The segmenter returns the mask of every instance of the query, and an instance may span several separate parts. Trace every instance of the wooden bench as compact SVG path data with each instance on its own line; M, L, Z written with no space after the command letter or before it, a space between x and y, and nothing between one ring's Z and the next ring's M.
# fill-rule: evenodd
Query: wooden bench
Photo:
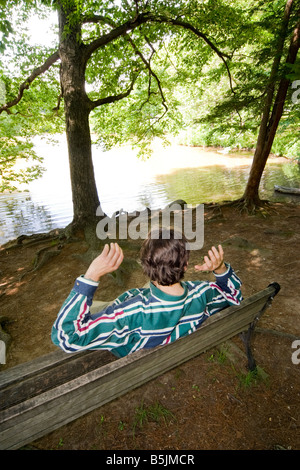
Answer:
M86 351L78 353L67 354L59 350L37 359L0 372L0 449L17 449L37 439L141 385L196 356L241 333L246 349L250 369L255 368L255 363L251 350L251 337L257 322L281 287L277 283L273 283L263 290L244 300L240 306L228 308L208 318L196 332L169 345L140 351L126 357L118 359L107 351Z

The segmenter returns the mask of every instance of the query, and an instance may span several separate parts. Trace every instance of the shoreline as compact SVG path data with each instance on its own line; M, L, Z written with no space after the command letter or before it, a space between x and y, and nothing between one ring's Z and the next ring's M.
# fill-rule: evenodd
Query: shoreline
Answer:
M94 166L100 201L104 211L111 216L115 211L123 209L128 212L140 211L147 207L152 210L163 207L177 198L182 198L190 205L201 203L220 203L224 200L234 200L241 196L246 183L252 160L248 150L233 150L229 153L224 153L221 147L199 147L174 144L165 148L159 140L153 146L153 155L148 159L139 159L131 147L125 146L106 154L100 153L94 155L95 164ZM49 155L49 167L45 175L27 186L20 187L18 191L6 191L0 195L0 212L3 221L0 229L0 246L23 234L40 233L68 225L72 218L72 198L67 166L67 158L57 160L56 156ZM273 193L273 175L278 173L279 177L274 179L274 184L296 187L294 174L297 175L294 166L296 162L284 157L278 157L273 154L268 159L266 171L271 179L267 187L261 185L261 197L273 202L285 199L289 201L293 198ZM107 180L102 178L103 164L108 161ZM291 165L291 172L288 167L288 176L284 176L280 165ZM115 186L120 187L120 194L112 191L109 183L113 179ZM57 180L57 165L62 165L58 182ZM52 187L55 180L55 191Z

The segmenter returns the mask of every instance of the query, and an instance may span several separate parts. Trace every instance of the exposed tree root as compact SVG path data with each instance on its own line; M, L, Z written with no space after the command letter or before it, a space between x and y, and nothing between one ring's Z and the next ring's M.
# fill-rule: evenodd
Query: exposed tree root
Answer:
M67 227L60 229L55 229L47 233L28 235L21 235L16 240L6 243L2 248L6 250L28 246L39 245L45 243L48 245L39 249L36 254L34 259L32 268L23 273L20 280L28 274L38 270L54 257L59 255L64 245L73 242L80 241L84 241L88 244L88 249L84 256L88 263L101 251L103 245L106 241L100 240L97 236L96 229L98 220L92 220L82 226L77 223L71 222ZM206 208L213 212L211 219L223 217L222 207L232 207L241 213L245 213L251 215L259 215L263 217L276 213L276 210L271 205L270 201L243 197L233 201L226 201L218 203L205 204Z
M32 269L27 270L21 274L20 278L20 282L25 276L38 270L43 266L51 259L56 256L59 255L63 247L64 246L58 244L55 249L53 249L53 245L45 247L37 251L33 261L33 265Z
M47 245L37 250L33 260L31 269L29 269L22 273L20 280L22 280L25 276L38 270L54 257L60 254L61 251L66 244L82 240L82 238L76 238L71 236L71 232L65 229L54 229L48 233L44 233L29 235L20 235L18 238L3 245L3 249L7 251L9 250L16 249L38 245L39 247L44 244Z
M272 214L276 213L276 211L269 200L262 200L258 198L255 199L243 197L233 201L225 201L219 205L222 207L232 207L239 211L240 213L244 213L250 215L260 215L266 217Z
M44 233L29 235L22 235L12 241L6 243L2 246L5 250L9 250L26 246L30 246L46 242L46 243L50 242L59 241L63 242L65 238L64 229L55 229L48 233Z
M88 252L92 252L92 259L97 253L98 255L101 248L101 243L96 234L96 224L94 220L90 223L85 225L85 227L80 227L76 224L70 223L67 227L59 229L54 229L47 233L43 233L28 235L22 235L13 240L6 243L2 247L5 251L38 245L40 248L36 253L32 263L32 268L22 273L20 280L22 280L25 276L38 270L54 257L59 255L64 246L69 243L80 242L85 240L89 248ZM41 248L42 245L47 245Z

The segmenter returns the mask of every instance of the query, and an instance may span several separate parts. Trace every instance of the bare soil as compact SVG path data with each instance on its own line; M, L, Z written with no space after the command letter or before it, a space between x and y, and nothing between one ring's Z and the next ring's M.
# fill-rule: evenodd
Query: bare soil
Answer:
M242 343L238 337L219 347L195 358L137 389L32 443L32 449L53 450L260 450L286 449L300 450L300 419L300 365L292 361L292 354L299 359L300 355L293 347L293 340L300 338L299 301L300 269L299 244L300 204L272 204L276 212L252 216L241 214L230 207L211 206L205 210L205 242L203 250L192 252L186 279L199 278L193 267L213 244L223 244L226 257L243 281L243 296L247 297L274 281L280 284L281 290L260 321L252 343L259 373L255 377L249 373ZM88 264L86 242L78 241L59 246L46 240L31 244L25 239L21 245L10 243L0 248L0 282L1 314L10 320L3 323L3 330L11 336L6 365L0 365L0 372L55 350L50 338L50 331L59 309L72 287L76 277L85 272ZM146 281L139 266L134 263L139 253L139 241L124 247L127 262L117 278L110 275L103 278L96 294L97 299L110 300L129 288L143 285ZM45 248L49 256L36 265L36 253ZM200 278L208 279L210 275L201 274Z

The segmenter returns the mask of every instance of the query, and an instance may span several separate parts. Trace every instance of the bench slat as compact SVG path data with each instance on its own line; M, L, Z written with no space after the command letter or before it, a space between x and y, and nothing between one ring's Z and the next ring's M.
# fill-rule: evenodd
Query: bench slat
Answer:
M24 363L23 363L6 370L0 374L0 392L7 387L22 380L30 379L38 375L42 372L49 371L59 365L68 365L73 362L78 360L78 356L85 357L95 353L96 351L88 350L77 353L67 354L58 348L57 350L46 355L34 359L26 363L26 367ZM90 357L86 360L89 361Z
M12 382L8 382L5 387L0 387L0 410L6 409L31 397L38 395L59 385L68 382L77 377L102 366L117 359L114 355L106 351L87 351L91 354L78 354L73 356L69 361L65 361L63 356L62 360L51 364L49 362L48 367L36 370L34 374L27 376L23 379L22 375L17 382L15 374ZM68 355L60 350L65 356ZM24 365L20 369L24 369Z

